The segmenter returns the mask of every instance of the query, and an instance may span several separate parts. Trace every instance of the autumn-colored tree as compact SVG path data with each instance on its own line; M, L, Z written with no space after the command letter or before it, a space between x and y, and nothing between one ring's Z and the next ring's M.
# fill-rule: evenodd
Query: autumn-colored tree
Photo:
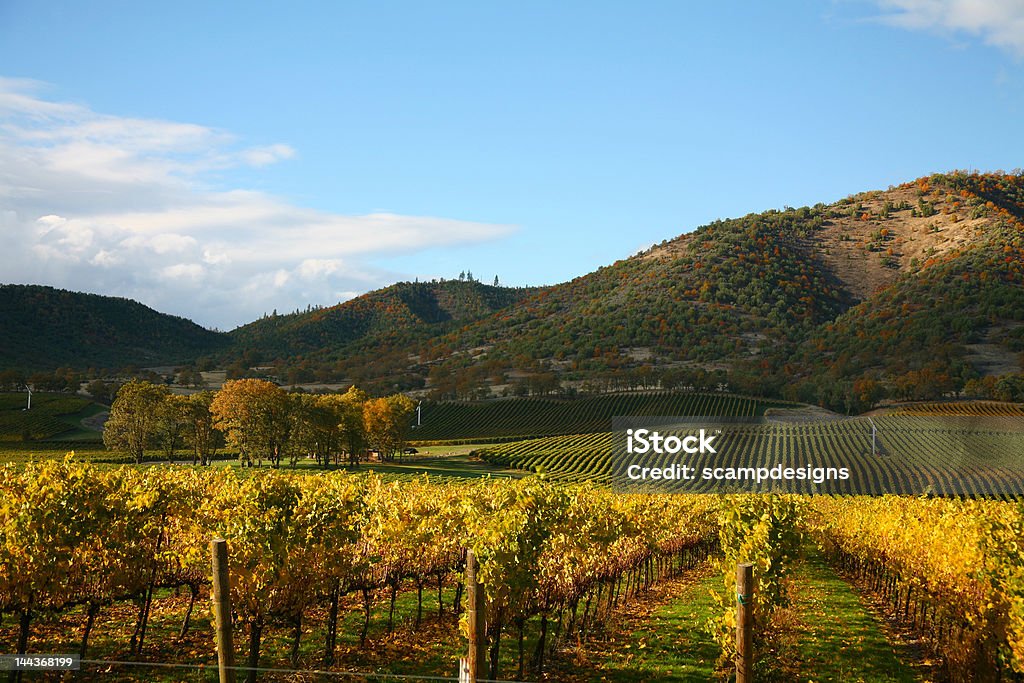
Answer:
M383 460L392 460L396 452L400 452L405 446L411 426L411 421L415 408L415 403L408 397L402 394L397 394L387 397L367 400L364 406L363 414L367 437L370 444L378 450Z
M214 426L225 434L228 442L238 448L240 460L251 466L254 457L261 463L264 458L269 459L274 467L279 467L281 457L289 441L292 427L288 394L274 383L258 379L240 379L226 382L211 403L210 410L214 418Z
M145 449L153 440L159 410L169 394L168 387L144 381L132 380L121 387L112 405L109 418L104 426L103 438L106 448L127 451L134 459L136 463L141 463Z
M871 378L864 377L854 381L853 385L853 389L858 405L858 409L867 409L873 407L879 400L885 396L885 387L877 381Z

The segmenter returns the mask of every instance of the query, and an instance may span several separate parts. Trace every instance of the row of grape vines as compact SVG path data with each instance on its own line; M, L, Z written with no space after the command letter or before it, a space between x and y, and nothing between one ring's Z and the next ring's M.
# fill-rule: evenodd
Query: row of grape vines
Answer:
M958 680L1008 679L1024 670L1024 510L1017 504L988 500L767 495L692 496L618 495L592 484L557 484L533 477L522 480L435 481L424 478L395 481L338 472L309 476L267 470L242 477L229 469L214 471L188 468L102 469L68 459L0 469L0 614L16 615L18 651L31 651L32 624L72 612L83 618L81 651L86 651L92 626L124 604L137 608L129 650L139 657L147 647L147 623L157 588L187 588L191 601L181 631L210 583L207 541L218 534L229 540L231 569L231 600L249 652L247 666L260 666L261 638L290 633L292 666L310 668L333 665L342 604L363 606L360 637L366 639L372 601L390 600L389 631L397 594L446 587L455 591L453 612L458 613L466 547L477 555L487 600L490 677L497 678L501 632L521 637L528 621L537 637L532 654L519 647L518 677L541 669L553 648L604 623L615 608L662 577L675 575L712 555L720 563L723 581L716 593L720 611L707 625L729 659L735 618L735 563L754 562L758 590L756 629L771 629L773 612L787 605L791 568L800 555L801 536L808 532L848 574L879 595L930 642ZM325 634L315 660L298 660L304 623L316 617Z
M944 658L952 680L1010 680L1024 671L1024 506L994 501L886 496L878 498L845 498L823 497L813 499L808 526L840 568L884 599L890 616L911 626Z
M863 418L815 423L730 425L719 439L716 454L686 456L650 454L628 458L644 467L666 467L678 462L697 467L768 467L844 466L850 470L850 480L831 482L826 489L809 481L787 481L785 491L807 493L825 491L837 493L928 493L1012 498L1024 492L1024 465L1018 455L1024 451L1024 429L1019 418L931 417L891 416L872 419ZM616 440L610 432L533 439L487 447L477 452L483 459L499 465L543 473L556 480L614 482L617 463ZM721 482L710 480L685 483L689 492L720 491ZM780 486L780 482L768 481L761 491Z
M272 471L240 476L230 469L214 471L172 467L101 469L69 459L0 468L0 614L17 614L17 651L30 651L33 622L74 611L83 618L81 651L86 651L91 628L114 605L129 602L139 609L129 647L133 656L144 652L155 589L186 588L192 598L181 631L187 632L194 604L210 582L208 542L217 535L229 540L232 605L249 644L248 667L259 666L262 638L272 631L292 633L292 666L333 664L342 597L359 597L365 609L361 637L365 641L373 598L390 598L392 615L397 594L415 588L452 586L459 582L467 547L479 558L479 576L486 588L492 671L496 677L501 631L522 630L527 619L540 620L540 639L529 665L538 671L557 641L585 631L622 601L661 576L677 573L708 556L718 541L713 498L660 496L619 496L591 485L557 486L539 479L444 482L422 479L396 481L339 472L310 476ZM298 662L304 621L312 613L327 614L322 661Z
M968 401L964 402L932 402L903 406L893 411L895 415L942 415L965 416L1009 416L1024 417L1024 404L992 401Z
M612 418L618 416L655 416L668 415L753 417L763 415L767 408L796 405L723 393L659 392L617 393L570 399L546 398L519 398L476 403L452 402L423 404L421 425L414 430L412 437L420 441L501 438L523 438L567 434L600 432L610 430Z

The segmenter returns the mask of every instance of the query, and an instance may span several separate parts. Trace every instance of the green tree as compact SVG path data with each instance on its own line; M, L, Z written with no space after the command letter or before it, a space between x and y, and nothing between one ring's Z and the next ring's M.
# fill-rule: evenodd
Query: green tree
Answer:
M120 388L112 405L109 418L104 427L103 438L105 446L109 449L123 450L133 457L136 463L141 463L147 446L151 444L155 433L158 413L169 393L167 386L157 385L145 381L131 380Z
M364 406L368 399L367 393L352 385L341 398L340 431L345 450L348 455L350 465L358 465L360 455L365 451L367 443L367 435L364 417Z
M106 382L100 379L94 379L87 385L86 390L96 401L103 403L109 404L112 398L115 396L117 388L115 384Z
M211 458L224 443L224 435L214 427L214 420L210 409L216 393L208 390L189 395L185 409L186 416L185 439L193 447L193 465L198 463L204 466L209 465Z
M312 395L308 394L291 394L293 431L290 445L291 465L296 466L298 457L303 454L314 456L319 465L329 466L331 456L338 452L342 441L342 416L344 409L344 397L337 394Z
M157 409L154 431L155 441L159 446L168 462L173 462L176 451L183 443L187 427L189 426L188 397L168 393Z

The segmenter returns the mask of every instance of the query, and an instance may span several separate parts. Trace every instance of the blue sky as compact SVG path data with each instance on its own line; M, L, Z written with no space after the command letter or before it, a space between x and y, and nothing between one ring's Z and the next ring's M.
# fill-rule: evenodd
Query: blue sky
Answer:
M31 282L133 298L224 330L269 312L330 303L401 279L453 277L468 267L480 279L518 285L562 282L717 218L826 201L953 168L1008 169L1024 166L1024 5L1020 0L903 0L752 3L489 3L34 2L0 1L0 235L9 248L0 253L0 282Z

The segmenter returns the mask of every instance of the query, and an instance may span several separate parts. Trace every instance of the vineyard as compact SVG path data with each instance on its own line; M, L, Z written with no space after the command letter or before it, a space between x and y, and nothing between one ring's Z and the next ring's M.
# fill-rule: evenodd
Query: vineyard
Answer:
M142 655L154 638L146 629L160 590L187 590L190 598L178 638L185 638L196 606L211 582L207 542L218 534L229 540L232 603L248 644L247 666L259 667L266 640L289 640L287 665L309 668L334 664L341 605L355 604L362 614L360 643L366 640L373 602L389 603L387 630L392 631L396 599L414 589L418 595L417 626L423 614L423 591L437 590L439 613L446 593L456 614L462 601L461 572L467 547L480 559L479 576L488 588L491 672L498 675L501 631L522 635L528 620L536 641L528 663L521 647L515 662L521 678L525 666L538 671L559 639L586 632L615 606L658 578L676 574L707 556L716 542L712 499L673 497L620 497L590 486L558 487L536 480L440 483L424 479L397 481L335 473L312 477L274 472L241 479L230 470L206 471L188 468L102 470L69 459L0 470L0 615L16 615L16 624L2 620L0 650L26 652L53 645L31 640L34 625L77 617L80 641L72 648L85 654L106 613L123 612L125 604L137 610L126 646L129 657ZM317 615L317 648L302 650L303 635L313 614ZM209 632L202 633L207 659L214 652Z
M804 554L823 552L846 579L885 603L890 618L912 630L941 658L953 680L1009 680L1024 670L1024 509L1009 502L900 498L850 498L755 495L704 496L618 495L590 484L555 484L539 479L438 482L423 478L398 481L334 472L312 477L268 470L242 479L232 471L188 468L100 469L68 459L0 470L0 651L69 651L137 661L188 649L182 664L213 663L215 650L207 609L210 582L209 539L223 535L230 548L230 593L244 666L306 669L350 666L351 652L338 647L343 639L362 651L371 632L397 630L396 607L414 610L415 626L401 637L456 644L449 657L410 664L386 647L374 670L448 676L460 641L457 615L464 609L462 575L466 548L479 558L478 576L485 587L489 676L521 679L540 675L572 642L603 630L616 609L641 599L654 584L713 565L720 576L707 623L697 624L720 649L719 673L726 674L733 649L735 563L754 562L758 594L755 610L759 668L772 666L771 635L799 591ZM166 621L170 603L181 605L173 630Z
M419 441L519 439L558 435L604 432L610 429L612 418L618 416L651 416L674 415L705 416L755 417L774 407L794 407L798 404L720 393L661 392L615 393L571 399L547 398L521 398L474 403L458 402L427 403L422 406L422 424L413 431L413 438Z
M941 499L922 499L890 497L852 500L826 497L815 499L810 527L835 562L884 600L890 614L909 624L929 642L933 650L941 653L954 680L996 680L993 669L1024 671L1024 549L1019 545L1024 531L1019 504Z
M1024 404L990 401L972 401L968 402L936 402L922 403L896 408L893 413L899 415L934 415L994 417L1005 416L1024 417Z
M968 494L1011 498L1023 493L1020 453L1024 452L1024 432L1018 417L943 417L889 416L872 419L862 418L803 424L764 424L732 425L717 454L688 456L686 462L697 467L757 467L769 462L786 467L841 464L850 468L850 480L838 483L832 492ZM488 447L477 452L482 459L493 464L536 472L557 480L575 482L591 480L608 484L621 481L614 433L607 432L542 438ZM665 467L681 460L678 456L652 454L631 459L645 467ZM692 492L721 491L719 483L696 481L685 490ZM819 489L810 481L791 483L790 492L812 493ZM776 489L779 482L767 482L762 490ZM679 490L666 483L667 490Z
M18 441L47 439L72 430L76 426L66 417L79 413L91 405L90 401L84 398L62 394L35 393L32 398L32 409L26 411L27 393L0 393L0 441Z

